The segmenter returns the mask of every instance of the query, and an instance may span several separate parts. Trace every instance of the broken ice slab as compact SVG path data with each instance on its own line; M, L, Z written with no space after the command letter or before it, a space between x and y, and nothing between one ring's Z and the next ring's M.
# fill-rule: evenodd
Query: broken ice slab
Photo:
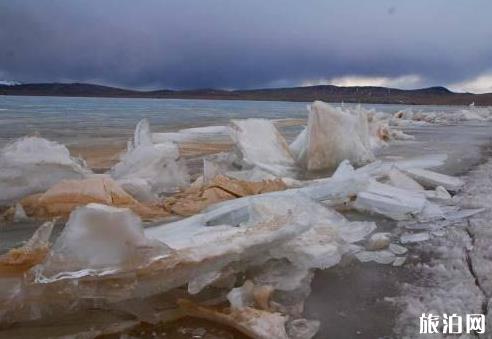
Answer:
M423 186L397 169L396 168L389 171L388 176L390 185L400 188L405 189L412 191L424 191L424 190Z
M243 120L231 120L231 136L241 153L242 161L249 166L256 166L266 171L278 176L289 176L293 174L295 170L295 162L290 152L286 141L270 120L262 119L247 119Z
M424 169L437 167L443 165L447 158L447 154L431 154L408 159L392 161L383 161L379 160L372 163L359 168L356 171L356 173L361 174L365 174L375 178L379 178L388 176L388 174L392 169L397 168L401 171L408 169Z
M446 190L454 192L460 190L464 183L460 178L454 177L431 171L423 169L415 168L410 169L406 169L405 173L421 184L426 187L436 188L438 186L443 186Z
M253 282L258 285L265 285L272 286L275 290L284 291L293 291L303 286L303 281L309 281L313 274L309 268L296 266L287 260L278 260L270 260L254 271Z
M437 230L457 224L461 223L465 219L481 212L485 210L483 208L477 209L463 209L461 210L457 207L444 209L444 216L437 219L432 219L424 221L414 221L398 222L398 227L404 227L408 229L421 230Z
M406 261L407 257L405 256L401 257L398 257L394 260L393 265L394 266L402 266Z
M49 239L53 229L54 223L50 221L45 223L40 226L26 243L21 247L12 249L6 253L0 256L0 273L4 274L7 273L23 272L43 261L49 250Z
M405 247L397 244L392 244L394 243L390 244L388 249L392 252L397 255L401 255L407 253L408 251L409 250Z
M220 175L210 180L207 184L196 187L193 185L184 191L164 200L163 204L166 209L178 215L187 216L195 214L201 211L210 205L223 201L251 195L256 195L268 192L279 191L286 189L286 186L281 179L265 180L254 182L238 180Z
M430 239L430 234L427 232L421 232L419 233L405 233L401 235L400 240L401 244L417 242L426 241Z
M5 205L17 200L28 195L44 191L62 179L82 179L92 175L91 171L87 169L82 160L71 157L67 148L63 145L38 137L27 137L16 140L7 145L0 150L0 204Z
M396 258L395 254L387 250L382 250L380 251L364 251L358 252L354 254L359 261L363 263L373 261L377 263L384 264L388 264L392 263L395 259Z
M36 269L37 281L44 281L56 280L75 276L79 277L88 274L95 274L113 270L119 270L130 267L134 267L147 262L155 256L169 253L169 249L160 242L147 239L143 232L143 228L138 217L128 209L92 203L86 206L76 209L71 215L65 227L53 246L50 254L42 265Z
M133 148L136 148L142 146L147 146L152 145L153 141L152 140L152 136L150 131L150 127L149 123L147 119L142 119L136 126L134 134L133 144Z
M255 285L252 281L248 280L241 286L234 288L227 294L227 298L230 304L232 309L239 310L248 307L253 307L258 309L269 310L270 308L269 302L271 297L274 290L272 286L260 285Z
M366 190L357 194L357 197L353 205L358 210L380 214L395 220L404 220L413 218L422 212L425 206L426 202L425 196L422 193L406 190L377 182L372 180Z
M386 249L390 243L390 238L391 234L386 232L379 232L371 235L366 246L368 250L373 251Z
M332 176L332 178L337 179L341 179L354 176L355 174L355 170L354 168L348 160L345 160L340 163L335 171Z
M63 180L51 187L45 192L41 194L32 195L21 200L21 203L28 215L38 219L51 219L57 217L67 218L71 212L77 207L92 203L98 203L120 207L127 207L145 219L150 219L159 217L168 216L168 212L157 206L141 204L128 194L110 177L106 175L94 175L89 178L81 180Z
M443 187L442 186L438 186L433 190L425 190L424 193L427 198L434 201L446 203L450 201L452 198L451 194Z
M179 300L178 304L182 311L187 315L208 320L226 325L236 329L249 337L259 339L289 339L285 326L288 318L278 313L272 313L267 311L259 310L250 307L246 307L239 309L225 309L221 310L214 308L198 305L186 300Z
M309 112L308 123L307 127L294 142L291 146L291 150L295 152L294 156L297 160L298 164L310 170L334 169L341 162L346 159L357 166L374 160L374 156L370 147L368 123L366 114L360 111L356 112L345 111L340 108L336 108L326 103L320 101L316 101L308 106Z
M190 180L186 165L179 155L179 151L177 145L172 143L164 143L166 144L148 145L144 144L127 151L121 158L121 161L114 166L110 171L110 175L118 181L131 181L137 179L146 181L151 188L151 192L145 194L156 194L176 192L180 188L188 186Z

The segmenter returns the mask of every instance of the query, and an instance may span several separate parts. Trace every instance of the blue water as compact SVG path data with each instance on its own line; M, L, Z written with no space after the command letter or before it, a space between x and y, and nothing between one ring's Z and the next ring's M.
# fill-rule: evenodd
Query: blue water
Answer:
M37 133L44 137L70 145L84 143L104 143L113 140L123 141L129 139L138 120L148 118L154 131L170 131L182 128L227 123L230 119L255 117L275 119L282 118L307 118L306 103L269 101L232 101L210 100L146 99L48 97L5 96L0 96L0 146L16 138ZM364 105L377 110L392 113L408 106L398 105Z

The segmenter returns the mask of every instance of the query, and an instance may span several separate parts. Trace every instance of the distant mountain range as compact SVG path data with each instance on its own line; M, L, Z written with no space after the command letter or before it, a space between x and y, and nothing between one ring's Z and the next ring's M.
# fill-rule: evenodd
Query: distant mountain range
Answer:
M315 100L322 100L328 102L366 103L407 104L463 105L474 103L481 106L492 106L492 93L481 94L463 93L455 93L444 87L434 87L411 90L406 90L382 87L360 87L342 87L330 85L324 85L304 87L257 89L249 90L227 90L207 89L185 90L165 90L143 91L131 90L92 84L74 83L0 84L0 95L35 96L97 97L138 98L189 99L246 100L275 101L298 101L307 102Z

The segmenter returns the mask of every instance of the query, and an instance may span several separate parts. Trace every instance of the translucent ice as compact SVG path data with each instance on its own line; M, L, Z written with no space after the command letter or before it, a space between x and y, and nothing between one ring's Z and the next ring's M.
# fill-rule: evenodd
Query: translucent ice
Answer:
M359 193L353 205L358 210L371 212L384 215L395 220L401 220L410 219L416 216L422 212L427 202L425 196L421 193L402 189L373 181L369 186L366 191Z
M308 125L306 129L294 142L291 146L292 151L299 164L305 167L309 170L318 170L334 168L341 162L346 159L352 163L358 165L374 160L374 156L370 148L368 125L367 118L362 110L354 114L348 111L333 107L321 101L316 101L308 107L310 112L308 120Z
M406 169L405 173L426 187L436 188L438 186L442 186L447 190L455 192L462 188L464 184L462 180L458 178L427 170L423 169Z
M290 153L288 145L283 137L274 125L272 121L264 119L248 119L244 120L232 120L231 135L242 155L242 159L247 165L256 166L273 174L280 176L289 176L294 170L294 160Z
M122 156L121 161L112 168L110 173L112 177L118 181L127 182L136 179L145 180L152 189L152 194L157 194L176 191L180 188L189 185L189 175L185 163L180 159L177 145L170 143L165 144L147 145L141 145L130 150Z
M48 258L37 270L37 281L43 281L47 278L54 279L60 279L120 270L126 267L134 267L146 262L155 256L167 253L167 247L160 243L146 238L139 218L128 209L111 207L106 205L96 204L90 204L73 211L63 231L57 239Z
M6 204L19 199L27 195L44 191L62 179L82 179L92 174L79 159L71 157L67 148L63 145L38 137L26 137L17 140L5 146L0 152L0 204Z

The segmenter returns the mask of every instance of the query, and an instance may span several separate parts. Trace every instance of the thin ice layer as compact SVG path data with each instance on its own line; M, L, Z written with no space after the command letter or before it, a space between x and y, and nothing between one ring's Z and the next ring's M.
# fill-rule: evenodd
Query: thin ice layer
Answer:
M426 187L436 188L438 186L442 186L447 190L455 192L461 189L464 183L461 179L443 174L423 169L406 169L405 173L421 184Z
M427 202L423 193L401 189L389 185L383 184L374 181L369 185L367 190L358 194L353 206L358 210L371 212L384 215L395 220L403 220L413 218L422 212Z
M264 119L246 119L244 120L232 120L231 125L231 136L235 142L241 153L243 162L250 166L256 166L273 174L280 176L287 176L293 172L294 168L294 161L288 147L288 145L283 137L274 125L272 121Z

